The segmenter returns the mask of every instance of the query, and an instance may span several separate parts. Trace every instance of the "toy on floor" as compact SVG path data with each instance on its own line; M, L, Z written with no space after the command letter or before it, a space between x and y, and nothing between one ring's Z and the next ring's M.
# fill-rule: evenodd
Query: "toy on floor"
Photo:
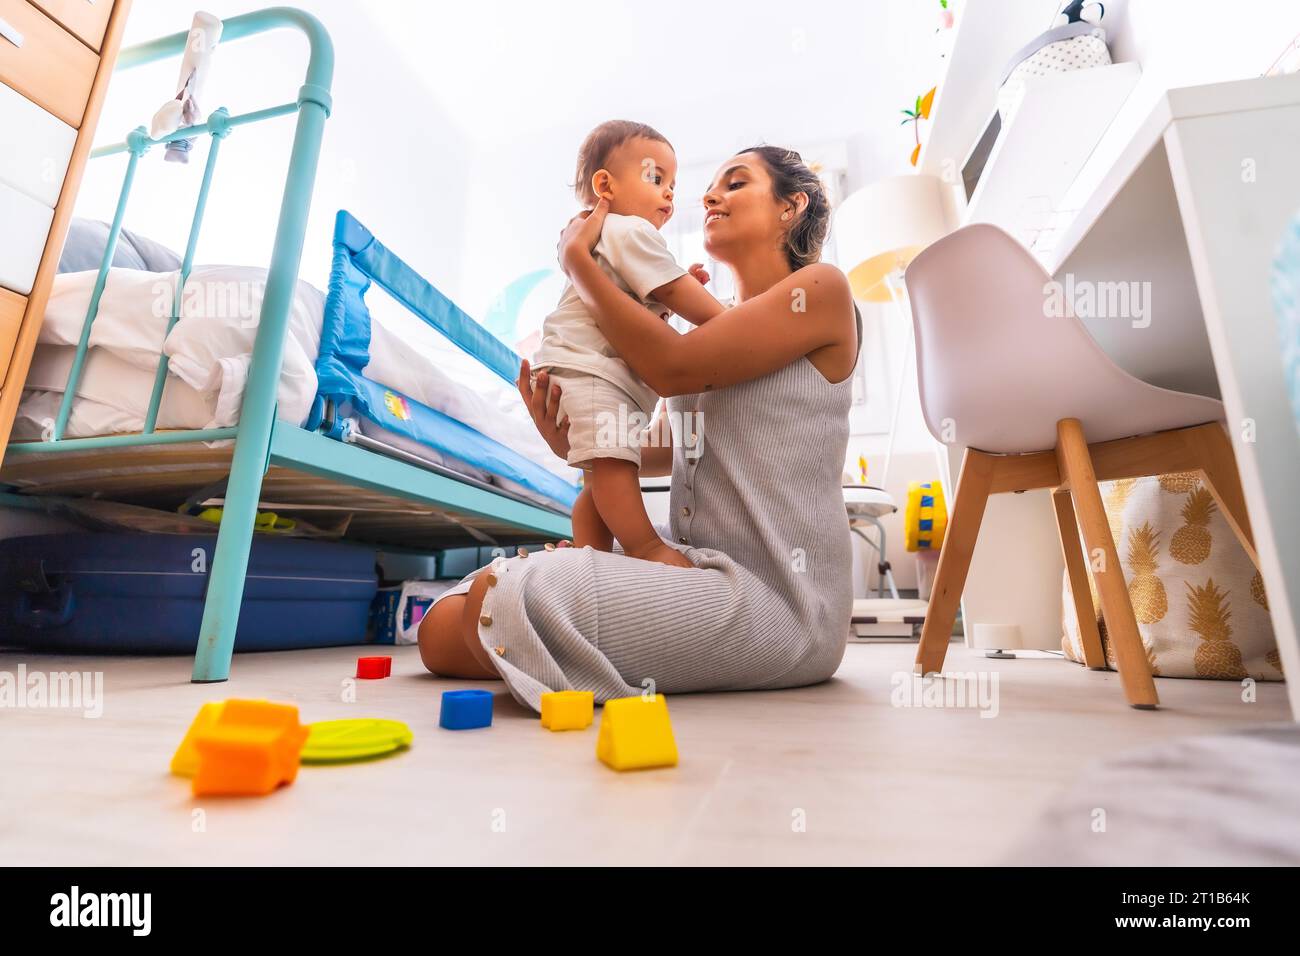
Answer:
M357 661L356 677L360 679L381 679L391 676L392 658L388 656L371 656L369 657L359 657Z
M944 495L940 481L909 482L905 515L905 547L908 552L931 550L940 551L946 531L947 515Z
M459 690L442 692L439 726L449 730L461 730L483 728L491 726L493 713L493 694L485 690Z
M541 694L541 726L552 731L558 731L584 729L592 724L594 717L594 693L590 691L578 691L569 690Z
M596 749L597 758L611 768L619 771L675 766L679 761L665 697L661 694L608 700L605 704Z
M302 763L335 763L365 760L391 753L409 747L414 735L406 724L394 720L369 718L322 721L308 725L309 732L300 757Z
M309 730L299 723L297 706L260 700L232 700L203 704L170 762L173 773L192 776L193 795L263 795L295 780L301 752Z

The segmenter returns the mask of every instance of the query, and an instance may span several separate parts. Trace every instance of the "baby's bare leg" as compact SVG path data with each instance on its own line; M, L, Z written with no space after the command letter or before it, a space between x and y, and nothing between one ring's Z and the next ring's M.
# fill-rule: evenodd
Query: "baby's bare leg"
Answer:
M638 479L639 469L635 463L615 458L596 458L592 464L590 487L594 504L605 524L622 545L625 553L629 556L681 567L694 567L686 556L664 543L653 527L645 510Z
M612 551L613 535L598 511L593 499L591 483L587 482L573 507L572 520L575 547L591 546L595 549L607 552ZM588 479L593 474L589 472Z

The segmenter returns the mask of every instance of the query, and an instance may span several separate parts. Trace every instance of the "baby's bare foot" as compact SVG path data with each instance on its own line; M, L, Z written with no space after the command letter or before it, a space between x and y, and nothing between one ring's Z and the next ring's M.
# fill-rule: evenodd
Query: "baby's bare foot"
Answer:
M624 551L628 556L673 566L693 568L693 564L685 555L660 540L644 548Z

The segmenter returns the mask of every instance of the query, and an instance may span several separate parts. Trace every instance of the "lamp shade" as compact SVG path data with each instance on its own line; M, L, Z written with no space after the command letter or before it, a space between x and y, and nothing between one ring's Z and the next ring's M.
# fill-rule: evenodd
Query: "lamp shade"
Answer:
M841 203L834 217L833 227L839 264L848 276L854 297L860 301L889 302L891 297L885 279L893 270L903 268L924 248L948 233L941 182L937 177L913 174L882 179L855 192Z

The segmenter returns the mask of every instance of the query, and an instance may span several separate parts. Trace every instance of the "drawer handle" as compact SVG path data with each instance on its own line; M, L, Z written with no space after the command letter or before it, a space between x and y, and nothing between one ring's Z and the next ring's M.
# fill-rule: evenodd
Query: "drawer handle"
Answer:
M4 19L0 19L0 36L9 41L16 47L21 48L24 43L24 35Z

